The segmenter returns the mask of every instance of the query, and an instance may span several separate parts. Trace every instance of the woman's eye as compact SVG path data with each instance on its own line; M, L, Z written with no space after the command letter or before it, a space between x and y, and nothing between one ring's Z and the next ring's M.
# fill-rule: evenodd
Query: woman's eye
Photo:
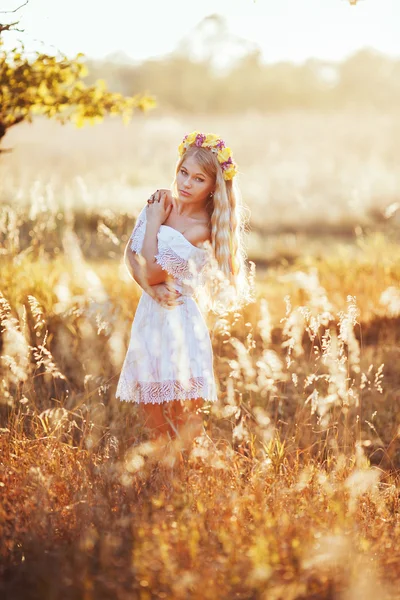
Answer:
M200 178L196 178L199 182L203 182L204 180ZM186 174L186 171L182 169L180 169L181 173Z

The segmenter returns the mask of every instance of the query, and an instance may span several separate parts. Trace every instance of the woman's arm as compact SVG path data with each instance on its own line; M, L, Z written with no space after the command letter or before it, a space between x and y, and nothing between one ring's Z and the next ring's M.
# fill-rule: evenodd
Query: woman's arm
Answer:
M147 222L142 248L140 253L144 260L141 260L136 252L132 251L130 247L130 239L127 243L124 254L124 261L131 275L140 286L144 289L150 286L165 282L171 277L155 260L155 256L158 252L157 235L158 229L156 224Z
M155 257L158 253L158 246L157 235L159 230L159 226L157 223L147 220L145 233L141 253L146 261L146 266L147 278L149 285L153 285L164 282L171 277L169 273L162 268L156 261Z
M138 255L130 249L130 239L124 251L124 261L127 268L133 279L157 302L164 307L170 309L183 302L181 298L182 294L172 286L168 286L168 282L166 281L151 285L148 284L142 270L146 265L141 266L140 262L145 263L145 259L138 258Z

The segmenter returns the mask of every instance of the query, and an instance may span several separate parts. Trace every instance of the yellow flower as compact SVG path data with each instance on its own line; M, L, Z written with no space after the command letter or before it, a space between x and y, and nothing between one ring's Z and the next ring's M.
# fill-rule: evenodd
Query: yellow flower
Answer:
M219 136L211 133L212 134L207 134L204 143L203 141L203 146L215 146L219 139Z
M195 141L197 134L201 132L198 131L196 130L192 132L188 135L188 136L185 141L186 143L191 144Z
M182 155L184 151L184 144L182 141L181 143L178 147L178 151L180 155Z
M223 174L225 180L229 180L233 178L237 171L235 166L234 165L230 165L223 173Z
M225 147L225 148L219 150L218 155L218 159L220 163L224 162L228 160L231 154L231 150L229 147Z

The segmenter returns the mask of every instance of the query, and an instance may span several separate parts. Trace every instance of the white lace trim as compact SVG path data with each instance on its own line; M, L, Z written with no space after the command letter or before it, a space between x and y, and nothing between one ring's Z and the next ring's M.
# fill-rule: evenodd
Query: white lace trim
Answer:
M189 266L189 262L180 256L169 247L159 244L159 250L155 257L156 261L160 266L174 277L178 279L193 279L193 274Z
M198 265L192 256L187 260L178 255L172 248L161 243L159 243L158 252L155 256L156 262L165 270L176 279L183 281L189 281L193 285L203 285L205 281L205 274L202 269L204 265Z
M144 226L145 222L141 219L136 225L133 232L131 236L131 242L130 247L133 252L140 253L143 243L145 232Z
M200 398L209 401L214 401L218 400L214 384L210 384L204 377L194 377L189 379L190 387L185 387L180 381L172 380L168 380L160 382L147 382L135 381L131 383L122 375L117 387L116 396L121 401L133 402L140 403L138 402L157 404L168 401L177 400L186 400Z

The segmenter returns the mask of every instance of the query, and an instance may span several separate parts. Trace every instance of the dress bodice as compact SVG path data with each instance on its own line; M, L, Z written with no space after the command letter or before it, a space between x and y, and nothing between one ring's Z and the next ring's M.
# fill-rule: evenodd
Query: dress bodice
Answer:
M197 286L204 285L206 266L209 262L209 253L207 249L194 246L181 232L170 226L166 225L161 225L157 235L158 247L158 251L155 257L157 263L165 270L169 273L174 280L174 285L185 295L194 295ZM146 205L141 211L135 224L131 237L131 241L130 248L135 252L140 253L143 244L146 226Z

